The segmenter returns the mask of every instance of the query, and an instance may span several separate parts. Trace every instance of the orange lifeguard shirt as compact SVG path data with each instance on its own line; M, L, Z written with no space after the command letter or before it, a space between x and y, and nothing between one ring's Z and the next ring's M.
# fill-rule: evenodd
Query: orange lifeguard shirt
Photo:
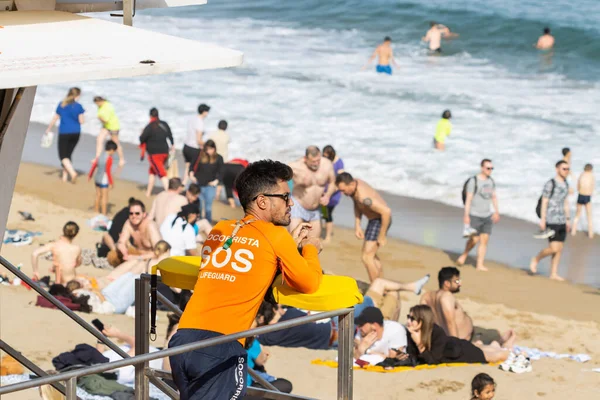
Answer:
M302 293L313 293L319 288L322 277L322 271L318 257L318 249L312 245L305 245L300 255L295 242L285 227L262 221L255 221L241 227L227 250L223 248L224 243L231 236L237 220L220 221L212 230L204 244L201 252L202 262L197 282L191 297L180 320L179 328L203 329L224 334L236 333L250 328L267 291L280 267L285 282L291 287ZM243 221L249 221L253 217L245 217Z

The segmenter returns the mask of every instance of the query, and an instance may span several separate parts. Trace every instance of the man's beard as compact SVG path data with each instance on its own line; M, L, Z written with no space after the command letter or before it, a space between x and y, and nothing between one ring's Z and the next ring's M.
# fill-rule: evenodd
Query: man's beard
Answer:
M459 293L460 292L460 288L461 287L457 288L451 292L454 294Z
M277 226L289 226L291 222L291 215L290 213L286 213L282 218L273 219L273 224Z

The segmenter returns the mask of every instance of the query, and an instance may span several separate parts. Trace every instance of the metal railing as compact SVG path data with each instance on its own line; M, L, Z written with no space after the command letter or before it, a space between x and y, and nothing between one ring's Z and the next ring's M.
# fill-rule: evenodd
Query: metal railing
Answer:
M83 376L105 372L131 365L135 365L135 400L145 400L149 398L149 386L150 382L173 399L179 399L177 392L159 378L165 378L166 372L149 368L150 361L208 347L236 341L241 339L286 329L328 318L339 317L338 330L338 377L337 400L352 400L353 392L353 354L354 308L347 308L311 315L236 333L212 338L155 352L149 354L149 336L150 288L149 275L145 274L135 281L136 301L135 348L136 356L131 357L120 348L72 311L67 308L4 258L0 256L0 263L93 335L122 357L124 359L116 361L53 375L42 376L38 378L6 386L0 388L0 395L11 393L45 385L52 385L64 394L68 400L76 400L77 378ZM308 399L305 397L278 392L273 386L253 374L257 381L268 389L248 388L248 393L271 399ZM180 315L181 310L159 294L159 300L174 312ZM59 384L62 380L66 383L64 388ZM39 369L31 372L41 375Z

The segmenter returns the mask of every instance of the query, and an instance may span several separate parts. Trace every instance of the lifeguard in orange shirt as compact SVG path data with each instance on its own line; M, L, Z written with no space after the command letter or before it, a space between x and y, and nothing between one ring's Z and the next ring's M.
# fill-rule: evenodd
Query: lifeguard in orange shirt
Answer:
M301 293L314 293L319 287L322 277L322 271L318 257L321 247L320 239L307 236L312 226L305 223L300 225L290 234L285 227L290 225L292 200L287 182L292 178L293 173L291 168L280 162L265 160L250 164L237 178L236 185L240 202L245 212L244 218L238 221L232 220L219 222L210 233L201 250L202 262L194 292L181 318L178 331L170 341L169 348L201 340L246 330L250 328L266 293L279 270L287 284ZM182 400L195 399L243 399L246 390L247 358L242 341L228 343L170 357L173 376Z

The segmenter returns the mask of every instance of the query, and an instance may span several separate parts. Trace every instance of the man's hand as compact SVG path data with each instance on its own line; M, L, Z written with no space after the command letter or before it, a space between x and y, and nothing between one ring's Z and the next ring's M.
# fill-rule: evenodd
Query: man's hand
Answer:
M189 174L188 174L190 179L193 183L197 184L197 180L193 172L189 172Z
M566 232L570 232L571 230L571 225L569 221L567 221L566 224Z
M466 225L470 225L470 217L469 215L465 215L463 219L463 223Z
M363 338L362 339L358 347L358 349L361 354L365 354L368 349L377 341L377 333L374 331L372 331Z
M308 237L308 234L312 228L312 225L309 223L301 223L291 232L292 236L298 247L302 241L303 240Z
M303 247L308 244L314 245L318 250L320 254L321 250L322 252L322 244L320 239L313 237L306 237L301 241L300 246Z
M493 223L497 223L500 219L500 216L498 212L496 212L492 215L492 219L491 217Z
M120 168L124 167L125 163L126 163L124 159L119 159L118 167Z
M326 194L325 194L321 197L320 202L320 204L323 206L327 206L329 204L330 200L330 196Z
M117 328L112 326L106 326L102 332L105 336L110 337L117 337L121 336L122 332Z
M364 239L364 232L360 227L356 227L355 230L355 236L359 239Z
M377 242L378 246L380 247L384 247L386 245L387 241L387 239L385 235L378 237Z
M546 222L544 221L540 221L539 225L541 230L544 231L546 228Z

